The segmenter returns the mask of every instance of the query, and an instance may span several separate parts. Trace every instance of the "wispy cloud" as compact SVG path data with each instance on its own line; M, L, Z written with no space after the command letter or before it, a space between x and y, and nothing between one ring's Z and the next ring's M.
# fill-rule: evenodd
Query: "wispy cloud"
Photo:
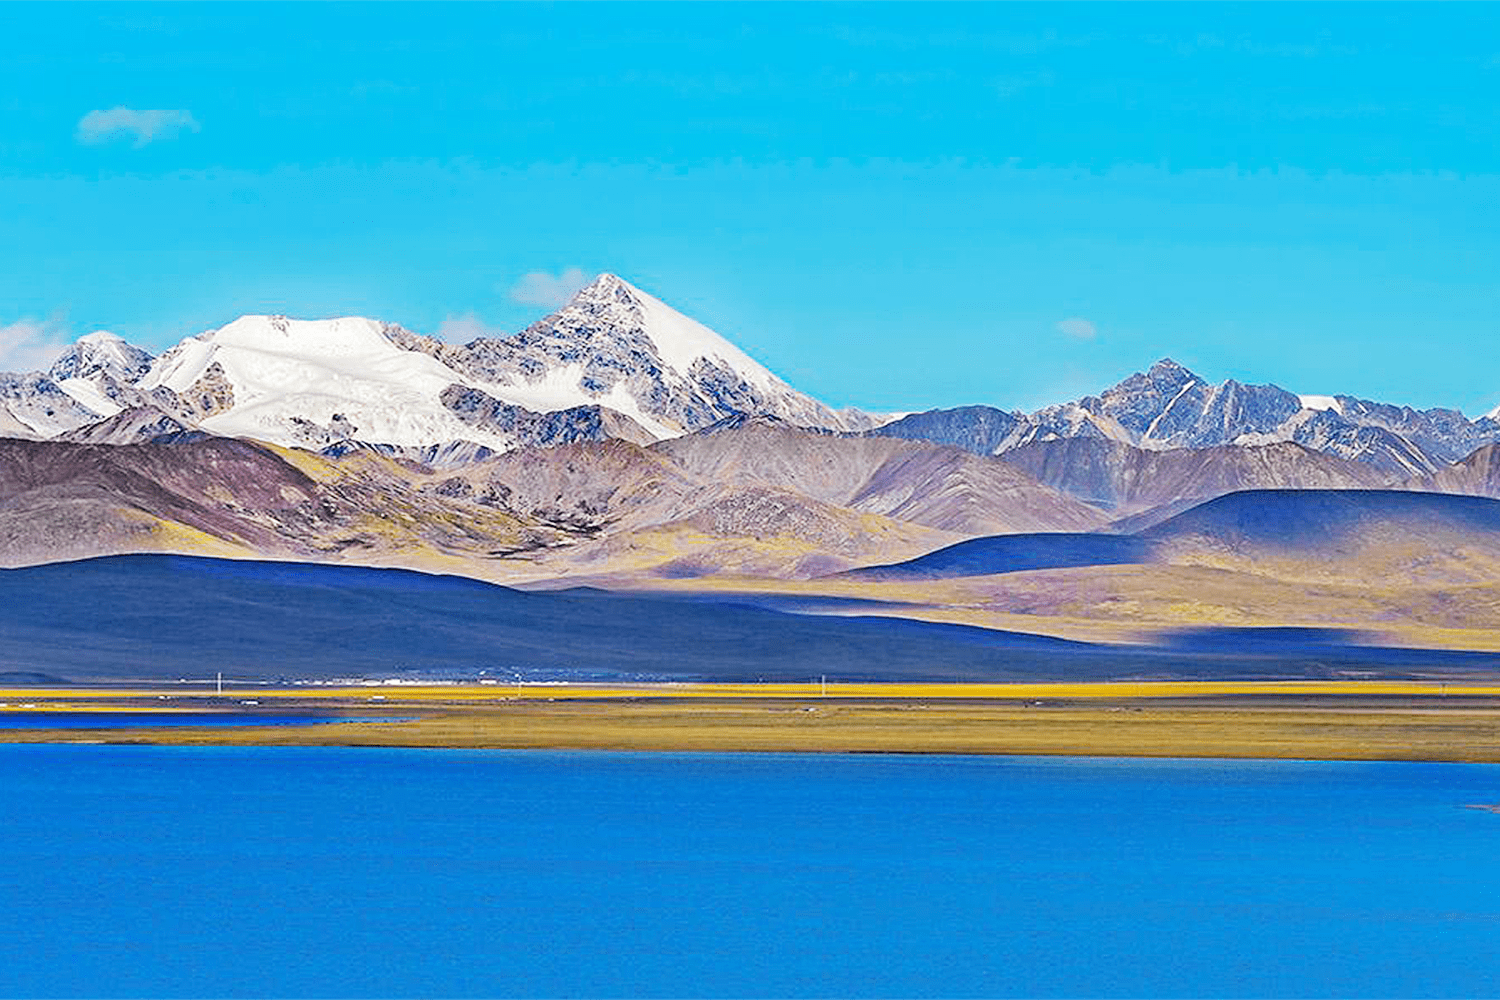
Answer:
M24 372L45 369L69 346L69 339L54 323L23 319L0 327L0 371L13 372Z
M106 110L91 110L78 121L76 133L77 141L87 145L94 145L125 138L133 138L132 147L140 148L156 140L170 138L185 130L196 132L200 130L200 124L189 111L180 109L133 109L121 106Z
M551 308L563 307L587 282L587 276L579 267L569 267L556 276L543 272L532 272L525 275L509 290L510 298L520 303Z
M1056 323L1056 329L1070 337L1081 340L1091 340L1095 337L1097 330L1094 323L1086 319L1078 317L1071 317Z
M449 316L442 321L436 332L438 338L450 343L466 343L479 338L488 337L493 338L506 336L501 328L487 324L472 312Z

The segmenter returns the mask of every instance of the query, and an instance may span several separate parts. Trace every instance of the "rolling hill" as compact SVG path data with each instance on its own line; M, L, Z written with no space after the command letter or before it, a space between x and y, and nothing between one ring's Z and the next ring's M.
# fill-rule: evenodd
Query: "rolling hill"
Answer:
M1271 636L1244 652L1221 634L1190 636L1181 642L1154 647L1077 642L1026 633L892 618L793 614L725 598L625 595L585 589L530 593L462 578L402 570L134 554L0 571L0 598L9 612L0 622L0 675L75 681L210 681L218 673L239 681L387 678L414 680L640 680L803 681L822 675L841 680L979 680L1391 676L1492 676L1500 666L1500 656L1338 645L1338 635Z

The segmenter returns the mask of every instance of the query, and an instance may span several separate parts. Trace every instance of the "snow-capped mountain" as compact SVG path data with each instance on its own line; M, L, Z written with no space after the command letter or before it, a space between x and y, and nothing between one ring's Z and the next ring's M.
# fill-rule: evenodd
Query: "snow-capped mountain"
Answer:
M47 372L48 376L59 382L103 374L124 382L135 382L148 371L154 359L149 352L130 344L117 335L107 331L97 331L84 336L57 358Z
M477 339L455 353L454 364L471 379L497 386L496 396L540 411L593 402L628 416L660 438L673 437L739 413L771 414L799 426L860 430L877 422L860 414L841 414L788 385L725 338L616 276L604 273L579 292L566 307L511 337Z
M370 446L415 457L473 458L523 445L618 437L643 443L684 434L736 413L767 413L800 425L846 430L873 427L879 419L855 410L835 411L788 385L726 339L613 274L603 274L577 294L566 307L516 335L453 346L377 320L353 317L310 321L251 315L185 340L156 358L110 333L89 334L63 354L47 373L0 377L0 433L48 437L71 433L130 409L147 408L210 433L323 450ZM160 421L133 419L127 425L147 434Z
M385 333L385 324L359 317L307 322L275 316L245 316L221 328L186 340L161 355L139 384L146 389L167 388L178 397L183 412L204 430L224 436L253 438L279 444L321 447L346 439L412 448L467 438L500 449L514 442L464 423L440 401L443 391L463 378L434 357L400 348Z
M1361 400L1350 396L1298 395L1274 385L1249 385L1231 379L1215 385L1168 358L1096 395L1044 408L1028 415L978 406L916 414L891 422L874 432L885 436L922 437L998 455L1027 444L1078 438L1112 440L1148 450L1197 449L1293 442L1313 450L1374 466L1394 479L1426 474L1500 438L1500 423L1488 415L1472 422L1455 410L1437 408L1424 411Z
M0 374L0 436L127 442L198 431L336 453L368 447L430 463L456 465L522 446L617 438L643 444L679 436L739 415L768 415L795 426L939 441L981 454L1000 454L1028 444L1079 438L1103 439L1153 451L1289 443L1372 466L1395 480L1428 474L1500 438L1500 419L1493 414L1471 421L1454 409L1413 410L1341 395L1317 396L1230 380L1214 384L1167 358L1097 394L1025 414L978 406L887 417L850 409L836 411L784 382L724 337L615 275L603 273L560 310L516 334L455 345L369 318L298 320L275 316L244 316L221 328L190 337L156 357L108 332L83 336L44 373Z
M12 436L49 438L69 434L130 409L142 407L174 407L175 401L170 394L142 392L136 384L149 372L153 359L151 354L104 330L83 336L56 359L47 372L0 373L0 436Z
M0 373L0 431L7 436L29 436L47 438L69 431L100 419L105 414L81 403L41 371L25 373Z
M64 392L86 409L103 417L112 417L125 409L156 402L171 404L171 399L146 399L131 387L142 379L150 369L154 358L149 352L129 344L122 337L106 331L97 331L81 338L58 358L46 374Z

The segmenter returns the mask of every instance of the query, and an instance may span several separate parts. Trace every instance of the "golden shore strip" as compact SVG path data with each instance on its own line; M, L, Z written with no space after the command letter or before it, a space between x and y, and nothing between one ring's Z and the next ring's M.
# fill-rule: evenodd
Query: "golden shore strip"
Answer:
M576 749L659 751L865 752L1476 761L1500 762L1500 683L1309 681L1301 682L1158 682L981 684L674 684L617 686L546 684L235 687L221 693L183 685L124 688L0 689L0 709L13 724L28 712L169 712L298 715L339 721L302 725L258 725L0 729L0 742Z

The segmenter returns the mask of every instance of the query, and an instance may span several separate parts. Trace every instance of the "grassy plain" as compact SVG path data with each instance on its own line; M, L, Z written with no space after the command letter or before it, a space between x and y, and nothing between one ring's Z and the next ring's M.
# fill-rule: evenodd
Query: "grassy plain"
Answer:
M345 718L334 725L0 730L2 742L132 743L182 745L297 745L729 751L874 752L1500 761L1500 686L1383 682L1151 683L976 685L830 685L825 696L820 685L674 685L610 688L543 685L243 689L217 696L174 689L21 689L0 692L1 711L156 710L296 713ZM404 722L360 721L371 716L411 718Z
M599 581L603 585L664 593L754 595L805 599L832 598L868 602L825 613L892 616L1042 634L1083 641L1137 643L1156 642L1162 632L1185 627L1210 626L1254 627L1299 626L1348 629L1365 634L1382 645L1500 652L1500 582L1438 584L1359 578L1308 581L1208 566L1124 565L1012 572L998 575L935 580L878 581L832 578L798 581L720 577L684 580Z

